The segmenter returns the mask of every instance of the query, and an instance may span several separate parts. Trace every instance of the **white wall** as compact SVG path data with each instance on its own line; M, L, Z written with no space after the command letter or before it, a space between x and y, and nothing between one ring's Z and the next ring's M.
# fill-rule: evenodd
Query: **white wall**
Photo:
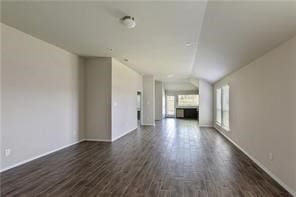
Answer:
M113 141L124 135L137 128L137 91L142 91L142 76L133 70L124 65L112 57L112 139Z
M110 141L112 140L111 129L111 88L112 58L103 58L86 58L85 61L85 138L88 139L95 140Z
M86 127L85 138L88 140L109 141L113 141L133 130L137 128L137 91L142 91L142 76L139 74L113 58L101 57L94 58L85 58L85 121Z
M143 78L143 125L155 125L155 80L153 76L149 75L144 75Z
M166 113L165 115L166 111L166 101L165 90L165 86L163 82L162 95L162 118L165 118Z
M230 132L221 131L263 166L274 174L288 189L296 191L296 123L295 125L296 110L296 36L294 38L249 64L238 71L226 77L215 85L216 88L224 84L229 83L230 87ZM273 153L273 160L269 160L269 153Z
M199 124L202 128L203 127L213 126L213 85L203 80L199 80Z
M79 114L83 107L79 99L81 98L79 72L82 61L75 55L54 46L8 26L1 24L2 52L2 68L1 79L2 87L1 91L2 97L2 123L1 169L3 170L44 154L71 144L78 142L83 131L81 131L83 120L79 120ZM11 149L11 155L6 158L4 154L4 149Z
M79 85L78 83L79 89L79 93L78 97L79 101L79 109L78 113L79 127L79 135L80 135L79 139L81 140L85 139L85 61L84 59L80 57L79 60L79 72L78 70L79 76Z
M0 156L0 171L1 173L2 165L2 158L3 154L2 137L3 136L2 133L2 25L1 23L0 30L0 44L1 48L0 57L0 153L1 151ZM1 6L0 4L0 8L1 10Z
M164 85L163 83L159 81L155 81L155 120L161 120L163 117L163 99Z

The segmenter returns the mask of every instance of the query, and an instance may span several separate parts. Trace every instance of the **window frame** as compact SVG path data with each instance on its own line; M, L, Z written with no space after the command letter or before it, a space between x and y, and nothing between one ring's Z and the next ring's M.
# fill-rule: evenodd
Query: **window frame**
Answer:
M215 109L216 107L215 113L216 111L215 119L216 117L216 123L218 126L222 126L222 88L216 88L216 104ZM220 114L220 120L219 122L217 118L218 116L218 110ZM218 108L218 100L220 103L220 108ZM218 92L220 92L219 95L220 95L218 99Z
M215 118L216 125L226 131L230 131L230 86L229 84L225 84L218 87L216 87L216 94L215 99L216 97L216 103L215 107L216 111ZM225 101L224 101L226 94L225 96L226 92L225 90L226 86L228 89L228 97L227 95L228 101L228 109L225 110ZM217 108L218 100L218 93L219 89L221 93L220 99L221 109L218 109L218 106ZM225 112L228 113L228 125L225 125L225 120L224 114ZM221 117L221 124L218 120L217 122L217 118L218 110L220 111Z
M230 93L230 86L227 84L222 87L222 128L227 131L231 130L230 129L230 118L229 120L230 110L229 101L230 101L229 97ZM227 119L228 125L225 125L225 119L224 115L225 111L228 115L228 121ZM227 108L226 106L225 108L225 100L224 100L226 96L227 96L228 102L227 100L228 107L228 109L224 109ZM228 92L227 93L229 95L224 95L226 94L225 88L228 88Z

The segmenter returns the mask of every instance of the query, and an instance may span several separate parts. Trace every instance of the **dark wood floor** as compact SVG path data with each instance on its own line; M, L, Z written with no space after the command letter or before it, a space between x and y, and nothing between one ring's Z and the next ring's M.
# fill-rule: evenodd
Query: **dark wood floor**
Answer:
M138 196L159 196L163 197L174 196L179 197L192 196L205 196L210 197L223 196L228 197L235 196L290 196L285 190L276 183L241 152L220 135L214 129L199 129L195 121L185 120L166 119L157 123L155 127L142 127L113 143L89 142L83 142L16 168L5 172L1 174L1 196L79 196L83 197L92 196L112 196L116 197L125 196L129 197Z

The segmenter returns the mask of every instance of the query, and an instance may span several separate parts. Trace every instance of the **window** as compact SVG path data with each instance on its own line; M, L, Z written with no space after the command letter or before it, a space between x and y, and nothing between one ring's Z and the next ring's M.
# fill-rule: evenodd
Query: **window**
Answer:
M229 130L229 86L227 85L222 88L223 99L222 97L222 101L222 127L227 130Z
M216 122L220 127L222 123L222 103L221 105L222 97L222 92L221 88L220 88L216 90Z
M229 85L226 85L221 88L216 89L216 124L220 126L224 129L226 130L230 130L229 121L229 113L230 109L229 104Z
M199 103L199 99L198 95L178 95L178 106L186 107L187 105L187 107L198 106Z

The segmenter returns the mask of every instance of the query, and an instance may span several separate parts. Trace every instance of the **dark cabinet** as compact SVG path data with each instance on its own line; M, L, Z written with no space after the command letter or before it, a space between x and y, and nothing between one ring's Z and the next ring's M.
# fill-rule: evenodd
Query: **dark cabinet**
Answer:
M199 116L197 108L176 108L176 116L177 118L192 119L197 119L198 121Z

